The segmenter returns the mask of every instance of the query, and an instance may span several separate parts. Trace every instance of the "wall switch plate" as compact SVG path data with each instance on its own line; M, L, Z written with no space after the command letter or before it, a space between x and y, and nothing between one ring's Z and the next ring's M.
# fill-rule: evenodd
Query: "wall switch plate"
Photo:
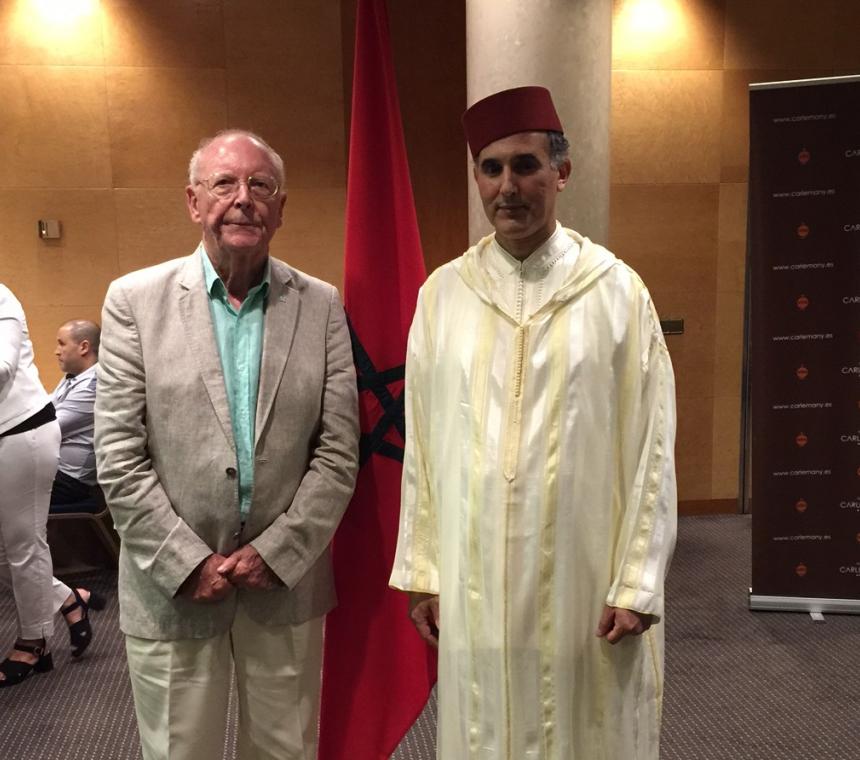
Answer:
M664 335L679 335L684 333L684 322L683 318L676 318L674 319L666 319L660 321L662 331Z
M59 220L39 220L38 223L39 236L43 239L59 239L61 236L61 229Z

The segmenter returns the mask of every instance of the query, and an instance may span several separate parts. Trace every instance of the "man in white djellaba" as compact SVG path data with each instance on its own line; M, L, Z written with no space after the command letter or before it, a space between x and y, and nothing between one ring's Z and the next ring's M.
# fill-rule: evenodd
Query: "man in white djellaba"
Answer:
M411 594L411 616L421 636L439 648L438 757L447 760L658 760L662 696L664 580L675 542L677 501L674 468L675 407L673 369L651 297L637 274L603 247L556 222L555 202L571 176L568 144L549 92L537 86L497 92L472 106L463 116L479 194L495 232L432 274L422 288L410 334L406 368L406 440L399 539L390 584Z

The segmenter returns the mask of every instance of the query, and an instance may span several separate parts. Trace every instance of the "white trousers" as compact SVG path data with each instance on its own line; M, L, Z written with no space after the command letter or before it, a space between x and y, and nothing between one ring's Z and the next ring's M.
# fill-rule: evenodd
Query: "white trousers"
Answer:
M18 621L18 638L35 639L51 636L54 616L71 591L69 587L52 577L52 561L46 538L46 525L53 482L59 460L60 428L56 420L29 431L0 438L0 582L11 588L15 599Z
M126 636L126 649L144 760L221 760L224 751L231 676L235 671L239 711L238 760L316 760L322 648L322 616L301 625L262 626L249 618L239 606L230 632L212 638L159 641Z

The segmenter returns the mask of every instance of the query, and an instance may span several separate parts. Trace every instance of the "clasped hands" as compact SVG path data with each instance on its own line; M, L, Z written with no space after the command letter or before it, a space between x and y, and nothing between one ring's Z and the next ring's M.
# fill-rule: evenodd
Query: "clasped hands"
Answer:
M605 605L595 635L611 644L616 644L627 636L639 636L651 627L653 620L652 616L632 610ZM434 647L438 647L439 607L439 598L435 595L416 593L410 593L409 615L418 632L427 643Z
M213 553L200 563L181 586L179 593L195 602L216 602L225 598L236 588L267 590L283 584L252 545L248 544L238 549L228 556Z

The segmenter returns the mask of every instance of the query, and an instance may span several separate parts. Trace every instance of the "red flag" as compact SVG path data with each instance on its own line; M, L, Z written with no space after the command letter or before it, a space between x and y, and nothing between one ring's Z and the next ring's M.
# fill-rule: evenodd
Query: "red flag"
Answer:
M319 760L387 760L423 708L435 679L435 656L418 636L408 618L406 594L387 588L397 537L403 445L403 372L407 338L419 287L426 277L411 187L391 54L385 0L358 0L346 215L345 296L359 381L361 422L361 466L355 494L332 545L339 605L326 620L319 753Z

